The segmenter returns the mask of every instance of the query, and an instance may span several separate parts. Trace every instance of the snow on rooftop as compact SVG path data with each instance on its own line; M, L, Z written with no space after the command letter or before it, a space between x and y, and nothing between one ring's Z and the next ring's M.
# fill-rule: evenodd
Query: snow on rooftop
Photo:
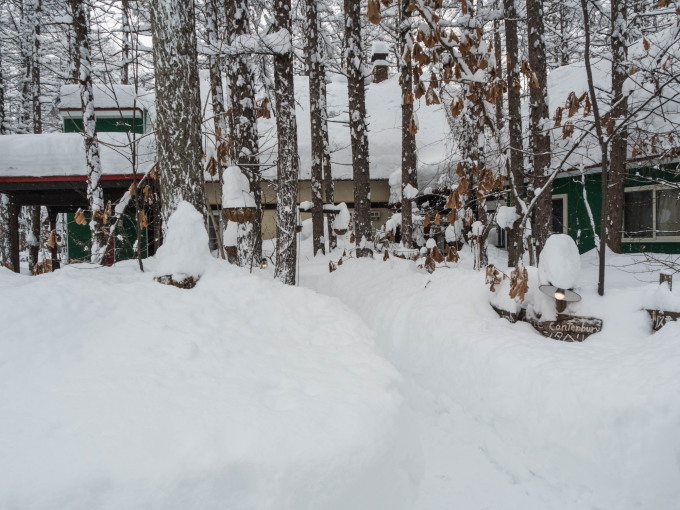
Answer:
M148 110L152 108L154 98L154 94L139 88L135 91L135 85L124 85L116 84L112 85L94 84L93 89L96 109L138 108L144 110ZM60 86L60 101L59 105L60 109L81 109L81 102L79 85L74 84Z
M401 90L396 76L383 82L370 84L366 90L366 103L368 116L370 172L371 178L387 180L394 171L401 168ZM350 142L347 85L346 78L332 74L332 82L327 84L327 100L329 116L329 137L333 178L338 179L352 179L352 158ZM442 105L426 106L423 99L414 104L420 123L420 129L416 137L418 152L419 178L424 180L434 175L447 158L448 150L447 141L451 137ZM308 77L296 75L294 83L301 179L311 179L311 138ZM261 136L260 148L263 153L262 163L273 163L276 159L276 134L275 119L273 115L271 119L260 119L258 125ZM265 172L265 178L273 178L277 172L275 168Z
M378 54L388 54L389 52L389 45L381 41L377 41L372 44L372 53L373 55Z
M0 136L0 177L42 177L87 175L87 168L85 158L84 139L82 135L77 133L50 133L46 134L18 135ZM103 174L133 174L131 160L131 150L127 135L123 133L98 133ZM137 149L138 173L144 173L151 168L155 160L155 140L151 135L138 139Z

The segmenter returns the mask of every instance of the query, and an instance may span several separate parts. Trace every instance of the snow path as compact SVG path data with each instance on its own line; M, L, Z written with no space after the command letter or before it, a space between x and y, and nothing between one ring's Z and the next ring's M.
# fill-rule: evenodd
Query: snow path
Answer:
M516 509L570 508L591 509L673 508L680 497L680 405L676 400L680 382L680 325L669 325L651 337L647 316L640 309L640 296L650 288L637 282L632 291L617 277L610 279L609 298L600 301L584 288L584 313L605 318L605 330L585 344L566 344L542 339L526 324L509 325L490 310L482 274L465 269L436 271L432 276L416 271L413 264L392 259L388 262L348 260L333 273L328 273L327 261L302 264L301 284L340 299L372 329L383 356L397 368L406 382L405 394L418 426L424 457L423 473L414 510L491 508ZM582 279L589 282L592 276L588 266Z
M494 459L485 444L493 440L473 418L443 392L438 394L427 390L417 376L408 372L398 358L383 352L384 356L400 371L405 380L404 393L416 423L425 463L417 497L412 510L449 510L453 508L483 509L496 507L496 503L502 503L504 509L530 508L538 503L501 464L509 459ZM325 270L325 265L304 266L300 284L322 293L325 287L319 284L319 276ZM341 298L343 304L354 310L354 315L370 329L371 323L352 300ZM398 298L385 295L388 306L394 309L395 318L400 315ZM376 337L381 337L381 332L374 330ZM496 449L502 445L495 444ZM370 314L371 310L363 310Z

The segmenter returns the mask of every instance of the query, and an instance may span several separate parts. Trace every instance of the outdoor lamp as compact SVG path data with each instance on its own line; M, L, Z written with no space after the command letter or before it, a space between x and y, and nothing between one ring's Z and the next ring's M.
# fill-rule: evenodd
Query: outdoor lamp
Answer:
M564 300L566 296L565 297L565 293L564 289L557 288L554 294L554 298L557 300Z
M265 259L263 259L261 263L261 269L266 269L268 267L267 260Z
M550 297L554 298L557 302L557 311L560 313L566 309L567 302L577 302L581 300L581 296L577 293L571 290L558 287L551 285L541 285L539 288L541 292Z

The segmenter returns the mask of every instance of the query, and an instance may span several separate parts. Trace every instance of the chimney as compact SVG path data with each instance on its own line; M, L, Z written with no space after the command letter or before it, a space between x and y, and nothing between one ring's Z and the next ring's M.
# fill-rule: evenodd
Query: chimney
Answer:
M388 64L387 60L389 53L389 48L387 44L383 42L374 42L372 46L373 80L375 84L387 80L388 76Z

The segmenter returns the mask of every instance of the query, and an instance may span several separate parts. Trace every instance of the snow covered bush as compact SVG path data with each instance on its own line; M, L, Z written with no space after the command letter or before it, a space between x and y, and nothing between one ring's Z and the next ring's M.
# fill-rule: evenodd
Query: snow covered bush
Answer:
M176 211L169 217L163 245L159 249L156 256L157 264L155 272L156 276L161 283L178 284L184 283L190 287L202 276L211 257L209 246L209 238L204 225L203 217L189 202L183 201L178 204Z

